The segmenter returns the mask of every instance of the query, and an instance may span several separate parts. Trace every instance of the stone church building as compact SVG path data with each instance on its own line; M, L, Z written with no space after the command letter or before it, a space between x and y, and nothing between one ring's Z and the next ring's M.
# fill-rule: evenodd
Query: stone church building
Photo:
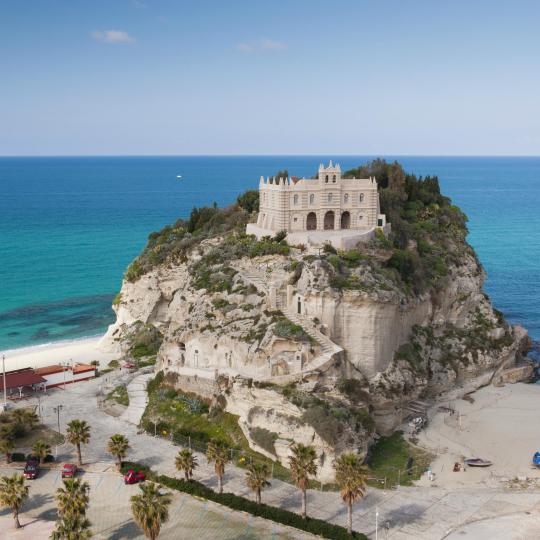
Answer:
M373 236L373 231L378 227L386 229L385 215L380 213L379 196L375 178L342 178L339 164L333 165L330 160L329 167L319 166L318 175L316 179L296 178L261 178L259 186L259 211L257 223L248 225L247 232L258 237L274 234L283 230L288 232L289 240L314 244L325 242L330 242L342 248Z

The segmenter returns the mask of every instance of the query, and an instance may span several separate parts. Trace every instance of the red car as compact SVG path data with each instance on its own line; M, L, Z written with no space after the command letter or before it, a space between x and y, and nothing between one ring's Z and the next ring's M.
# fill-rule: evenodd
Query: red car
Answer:
M61 477L64 478L74 478L78 470L76 464L66 463L63 466L61 473Z
M136 368L136 365L134 363L127 361L122 364L122 368L127 369L132 369Z
M33 460L28 460L25 466L25 468L23 474L26 479L32 479L32 480L37 478L39 474L39 465L37 461Z
M127 472L124 476L124 483L127 484L134 484L145 481L145 475L143 472L139 471L135 471L130 469Z

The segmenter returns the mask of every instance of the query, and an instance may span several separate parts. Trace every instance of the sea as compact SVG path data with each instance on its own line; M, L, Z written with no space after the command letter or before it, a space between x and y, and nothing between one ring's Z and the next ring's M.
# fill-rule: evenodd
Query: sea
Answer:
M188 216L193 206L230 204L246 189L258 187L259 178L287 168L291 175L310 176L317 172L319 163L334 160L345 170L377 157L400 161L407 170L418 175L438 175L443 192L468 215L469 239L488 274L485 291L510 322L525 326L535 341L540 339L540 157L432 157L410 156L326 156L81 157L0 157L0 351L100 335L114 319L111 301L120 288L124 269L143 248L150 233L179 218Z

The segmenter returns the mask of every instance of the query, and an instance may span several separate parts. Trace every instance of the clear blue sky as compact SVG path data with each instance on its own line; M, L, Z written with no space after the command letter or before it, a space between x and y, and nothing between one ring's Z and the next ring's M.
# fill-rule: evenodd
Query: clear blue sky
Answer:
M540 2L533 0L368 0L274 0L270 1L242 0L0 0L0 155L167 154L411 154L540 155Z

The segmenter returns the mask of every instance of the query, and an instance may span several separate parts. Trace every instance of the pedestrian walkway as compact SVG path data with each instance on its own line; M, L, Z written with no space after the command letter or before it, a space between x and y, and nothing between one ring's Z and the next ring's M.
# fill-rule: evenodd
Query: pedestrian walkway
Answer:
M135 377L126 387L129 399L129 404L127 408L120 417L121 420L128 422L132 424L139 425L146 408L148 401L148 397L146 387L149 380L153 378L154 374L152 372L141 374Z

